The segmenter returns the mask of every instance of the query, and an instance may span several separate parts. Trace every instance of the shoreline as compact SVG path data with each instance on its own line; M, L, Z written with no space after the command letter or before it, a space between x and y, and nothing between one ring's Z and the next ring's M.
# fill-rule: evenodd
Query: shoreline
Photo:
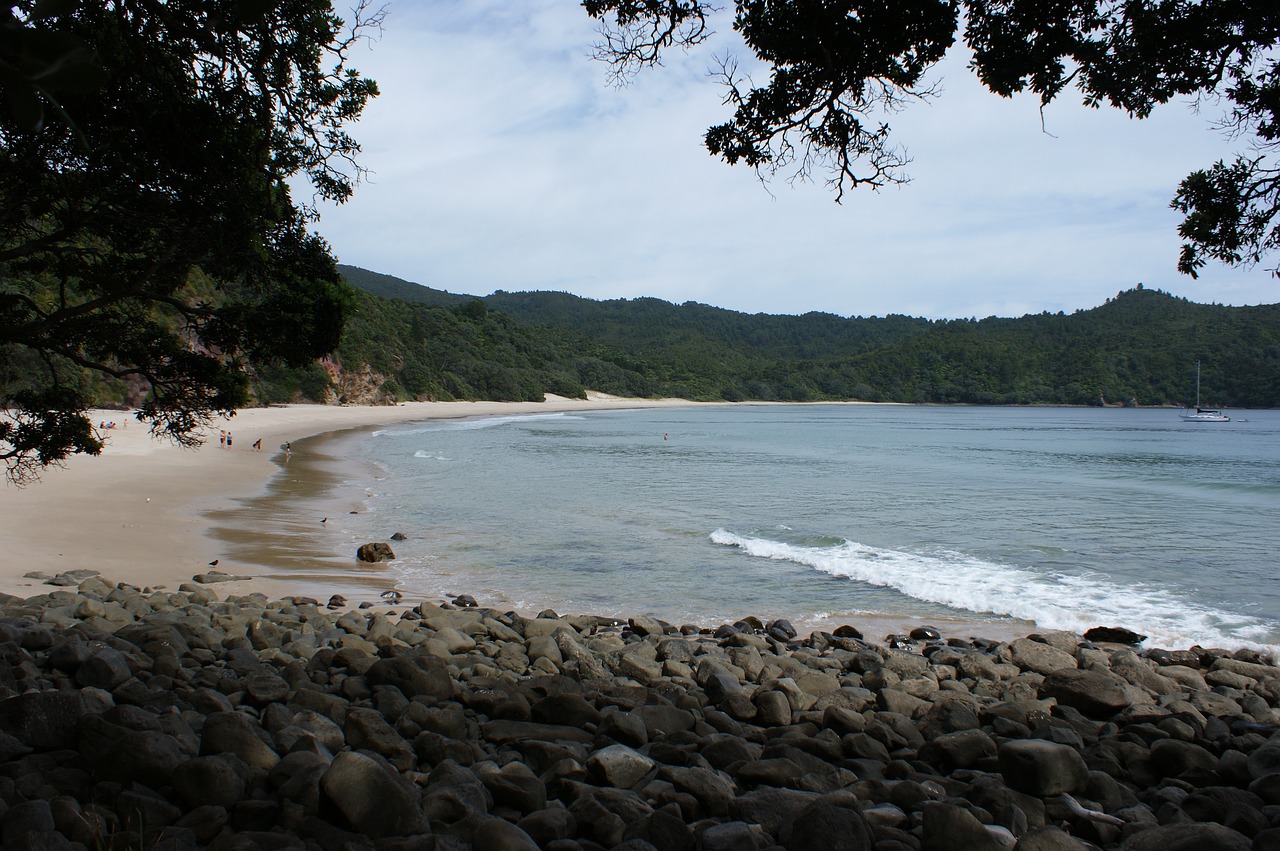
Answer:
M214 515L239 509L247 501L262 497L287 467L281 445L360 429L435 419L455 419L504 414L695 406L709 404L670 399L628 399L592 393L586 401L550 396L544 402L413 402L384 407L362 406L291 405L243 409L231 418L217 418L204 433L205 444L192 450L150 437L148 430L124 411L90 411L92 420L117 424L101 434L107 439L100 457L74 456L61 468L47 468L39 481L25 487L0 486L0 532L7 544L6 568L0 570L0 592L23 597L45 592L40 580L23 577L35 570L52 575L68 570L93 569L140 586L174 587L209 569L254 576L250 581L226 583L236 594L263 593L275 597L316 590L300 588L294 578L265 576L258 561L224 558L225 543L214 537ZM230 449L219 445L219 429L229 429L234 439ZM254 452L251 445L260 438L263 450ZM341 578L324 577L326 588ZM353 557L348 567L359 568Z
M218 594L312 597L323 603L336 593L348 598L350 608L366 602L382 613L394 615L379 595L397 584L385 564L365 564L317 543L316 517L360 509L343 489L342 459L325 449L360 431L405 423L504 415L726 405L674 399L646 400L591 394L586 401L550 396L542 403L431 402L382 407L291 405L241 410L234 418L214 421L203 447L189 451L153 439L138 422L105 432L108 442L100 458L73 458L64 469L49 469L39 482L22 489L9 486L0 490L0 529L9 545L8 569L0 570L0 592L22 598L48 593L50 586L23 575L38 570L50 575L88 568L137 586L171 590L210 570L249 578L207 585ZM820 622L794 622L803 633L853 624L875 642L928 624L949 637L1010 641L1041 630L1032 621L989 621L978 616L925 619L915 616L859 612ZM501 590L487 596L461 586L454 593L475 595L481 605L521 609L505 600ZM405 594L403 607L440 600L440 594ZM230 449L217 445L217 430L229 428L236 439ZM122 416L118 411L96 411L92 418L105 421ZM279 449L285 440L295 445L290 460ZM764 612L741 612L738 617L765 616ZM261 438L262 452L250 447ZM252 513L252 522L237 523Z

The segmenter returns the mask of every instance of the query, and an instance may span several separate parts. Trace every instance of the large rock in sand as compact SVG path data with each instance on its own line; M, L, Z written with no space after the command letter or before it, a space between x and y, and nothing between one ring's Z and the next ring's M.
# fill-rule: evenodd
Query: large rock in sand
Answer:
M389 561L395 559L395 555L390 545L384 542L371 542L360 546L357 551L357 560L364 562L375 563L385 561Z

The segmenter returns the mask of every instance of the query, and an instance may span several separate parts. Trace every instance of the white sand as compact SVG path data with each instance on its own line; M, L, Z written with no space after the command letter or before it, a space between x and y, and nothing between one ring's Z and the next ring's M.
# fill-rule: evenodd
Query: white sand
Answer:
M50 573L82 568L98 570L108 579L143 586L176 588L195 574L217 568L243 574L244 565L207 564L219 555L219 545L211 540L209 512L232 507L239 500L261 494L283 462L281 444L329 432L421 420L501 414L685 406L698 404L680 400L625 399L594 393L586 401L550 396L543 403L425 402L383 407L296 405L241 410L235 417L214 422L203 446L190 450L151 437L146 427L121 411L93 411L93 422L115 422L117 427L100 432L107 442L100 457L75 456L62 468L47 468L39 482L22 488L0 483L0 538L3 542L0 592L26 597L52 590L37 579L23 578L30 571ZM327 589L258 580L210 586L217 592L322 595ZM234 439L231 449L219 445L219 429L229 429ZM260 438L263 450L254 452L251 445Z

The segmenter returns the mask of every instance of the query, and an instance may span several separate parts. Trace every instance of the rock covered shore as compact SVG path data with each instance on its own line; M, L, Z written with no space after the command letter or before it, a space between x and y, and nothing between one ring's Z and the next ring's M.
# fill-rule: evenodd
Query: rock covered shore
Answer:
M171 594L90 578L27 600L0 598L0 847L8 849L325 849L564 849L759 851L990 849L1280 849L1280 670L1253 652L1143 650L1053 632L1007 642L934 638L896 650L863 642L852 628L800 639L782 622L769 626L750 620L707 634L638 617L627 624L544 612L538 618L445 604L332 612L312 600L218 595L195 583Z

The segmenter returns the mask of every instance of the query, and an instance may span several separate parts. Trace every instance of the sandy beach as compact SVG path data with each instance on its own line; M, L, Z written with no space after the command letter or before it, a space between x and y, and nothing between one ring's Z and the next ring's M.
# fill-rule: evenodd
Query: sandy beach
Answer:
M221 592L324 596L349 587L341 576L332 576L324 586L274 578L259 565L224 558L225 543L211 538L213 513L229 510L258 495L287 462L280 445L327 433L430 419L528 413L688 406L698 404L682 400L627 399L592 393L586 401L550 396L542 403L462 402L416 402L384 407L358 406L291 405L246 409L212 424L201 447L189 450L150 436L146 427L122 411L93 411L93 422L116 424L101 432L107 443L100 457L72 457L63 468L48 468L40 481L23 488L0 486L0 534L5 542L5 560L0 572L0 592L26 597L48 590L39 579L25 578L26 573L89 569L138 586L176 588L195 574L213 569L255 577L250 581L223 584ZM219 432L227 429L234 439L231 448L220 445ZM352 577L359 567L352 558ZM262 451L251 448L260 439Z

